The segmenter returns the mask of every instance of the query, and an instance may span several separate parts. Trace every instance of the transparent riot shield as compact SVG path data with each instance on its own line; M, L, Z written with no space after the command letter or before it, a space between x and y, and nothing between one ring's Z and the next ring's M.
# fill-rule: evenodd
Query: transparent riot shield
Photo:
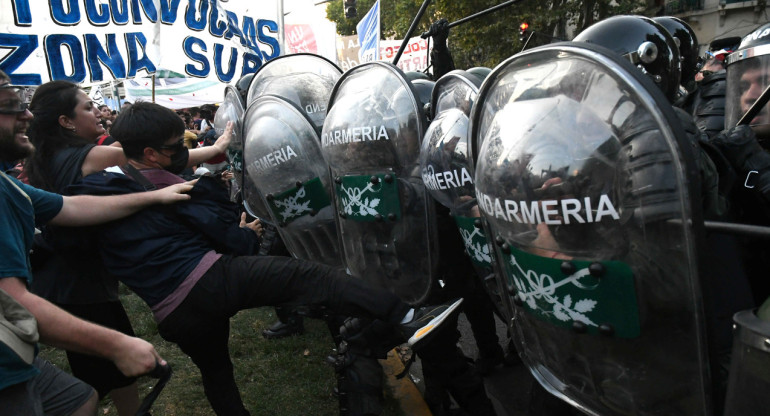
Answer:
M229 85L225 87L224 100L215 114L214 125L217 135L222 135L228 122L232 121L234 125L230 144L226 152L227 159L234 176L234 183L232 195L236 195L243 188L243 155L242 120L244 112L244 106L239 94L235 87Z
M768 401L767 395L770 390L770 322L761 319L756 315L754 310L747 310L735 314L734 319L735 327L728 388L724 416L757 416L766 414Z
M436 240L435 212L421 178L418 160L420 145L427 122L411 85L397 67L381 62L359 65L345 73L336 85L329 102L330 108L323 129L321 140L323 154L334 182L334 193L340 237L347 266L352 274L391 290L406 302L416 306L430 294L436 267L434 257Z
M246 100L247 108L259 97L266 94L276 95L300 107L312 121L315 130L319 134L326 112L326 106L333 87L341 75L341 71L337 66L321 56L303 53L282 56L272 60L263 65L254 76L249 86ZM244 177L243 190L244 205L251 215L266 219L272 218L255 185L248 177ZM304 255L300 251L299 256Z
M258 98L265 94L271 94L279 96L297 105L308 115L319 135L327 112L327 105L331 91L343 72L334 64L325 58L312 54L301 53L282 56L269 61L259 69L250 83L247 98L247 108Z
M697 247L703 234L698 192L692 148L665 98L639 70L606 49L580 42L549 45L516 55L498 66L485 81L471 113L471 137L475 162L476 198L489 227L512 306L512 328L518 351L534 376L547 390L591 415L704 415L713 414L703 300Z
M312 122L300 108L281 97L264 94L250 105L244 117L244 157L247 182L254 185L254 189L262 201L289 251L296 258L311 260L338 267L342 265L334 219L334 209L329 196L329 177L321 152L319 139Z
M495 276L492 244L486 237L476 199L473 172L468 159L469 132L468 131L470 110L477 96L482 79L459 69L446 74L436 82L431 98L432 121L427 130L421 146L420 161L422 179L431 196L439 203L449 208L477 274L501 317L507 320L509 308L505 306L506 296Z

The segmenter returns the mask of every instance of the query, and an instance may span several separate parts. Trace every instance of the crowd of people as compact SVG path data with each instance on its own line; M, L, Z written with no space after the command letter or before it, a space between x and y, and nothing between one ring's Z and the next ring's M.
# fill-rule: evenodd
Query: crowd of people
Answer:
M232 122L219 135L214 127L216 104L176 111L148 102L125 103L118 112L94 103L78 85L65 81L51 81L37 87L27 103L22 87L12 85L8 76L0 70L0 189L2 193L0 239L0 352L0 410L8 415L95 414L98 400L109 395L120 415L135 414L140 402L135 378L165 363L151 344L136 337L117 293L121 281L150 307L162 338L176 344L199 368L205 395L217 415L249 415L239 394L228 349L229 319L240 310L265 306L322 307L340 315L373 319L382 324L388 336L380 340L388 348L405 341L418 351L436 340L446 341L437 328L452 325L463 300L412 308L387 289L347 276L346 271L287 256L258 255L265 226L259 219L249 219L242 207L232 202L228 187L232 177L226 155L232 136ZM643 69L677 109L695 150L704 212L709 220L739 219L764 224L770 195L770 157L763 145L768 111L758 111L750 122L757 132L736 123L736 115L746 114L768 84L770 65L743 60L729 70L730 53L763 41L764 24L753 39L727 38L711 42L705 55L689 68L659 73L652 65ZM767 284L756 277L768 259L759 249L744 263L733 257L728 261L736 283L710 306L722 311L757 307L768 297ZM466 313L472 318L478 305L478 338L483 356L476 367L487 374L503 362L503 353L493 329L491 307L471 298L484 291L467 291ZM72 376L36 357L38 341L67 350ZM610 24L599 22L574 40L598 44L612 35ZM739 250L736 240L709 241L706 249L722 253ZM461 406L494 414L481 386L476 404L459 401ZM730 337L717 339L720 357L729 362ZM454 68L451 58L442 62L441 49L434 57L444 73ZM683 63L686 44L697 49L697 39L678 39ZM717 112L711 104L727 95L728 106ZM445 266L473 274L464 264L446 261ZM729 321L716 323L715 333L721 334ZM428 370L447 375L438 362ZM448 29L445 24L439 34L445 46ZM458 357L452 350L447 362Z

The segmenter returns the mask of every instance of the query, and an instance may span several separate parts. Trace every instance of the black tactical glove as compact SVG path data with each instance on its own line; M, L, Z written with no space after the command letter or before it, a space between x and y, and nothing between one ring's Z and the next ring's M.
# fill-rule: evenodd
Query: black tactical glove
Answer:
M445 74L455 69L453 60L446 43L449 32L449 22L445 19L440 19L432 24L428 32L431 36L433 40L433 44L430 56L433 67L433 80L435 81Z
M434 43L433 47L446 48L446 44L449 32L449 23L446 19L442 18L432 24L429 30Z
M725 131L714 137L713 142L720 150L738 173L739 182L737 185L750 189L758 193L765 203L770 203L770 154L759 144L754 133L749 126L741 125Z

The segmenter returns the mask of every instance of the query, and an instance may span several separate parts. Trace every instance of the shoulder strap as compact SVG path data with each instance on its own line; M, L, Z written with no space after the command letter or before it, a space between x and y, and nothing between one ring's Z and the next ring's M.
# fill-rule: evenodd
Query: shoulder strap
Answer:
M147 191L155 190L158 188L153 184L145 177L141 174L142 173L130 164L125 165L120 168L125 174L129 176L141 185Z

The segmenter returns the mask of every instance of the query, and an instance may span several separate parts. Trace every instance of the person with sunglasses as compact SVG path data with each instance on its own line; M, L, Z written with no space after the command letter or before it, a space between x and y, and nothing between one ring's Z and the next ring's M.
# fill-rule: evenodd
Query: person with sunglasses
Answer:
M363 279L352 278L343 271L316 262L292 258L259 255L261 227L260 223L244 224L226 190L212 177L202 176L191 193L192 201L167 209L147 210L123 221L96 229L100 251L106 267L151 307L162 338L178 345L200 369L204 392L217 415L248 415L234 377L228 346L230 318L240 310L276 305L322 307L335 314L379 319L388 336L376 338L389 349L402 342L408 342L415 350L434 339L443 323L453 322L462 299L442 305L413 309L389 290L372 286ZM181 141L185 125L173 111L151 103L136 103L130 111L120 115L112 128L112 134L121 144L129 163L104 173L85 177L80 184L69 188L75 194L140 194L144 191L182 182L175 173L188 151Z
M0 172L0 264L0 409L3 414L16 415L68 414L79 415L95 414L97 404L95 392L90 386L36 357L38 340L56 347L108 358L128 377L147 373L158 364L166 365L152 345L147 342L75 317L27 290L32 279L29 256L36 227L47 223L62 226L89 226L127 216L149 205L159 203L167 204L189 199L188 195L179 195L191 189L191 183L185 183L156 192L127 196L93 197L66 197L34 188ZM9 77L0 70L0 162L22 160L36 151L26 132L33 116L23 95L24 89L11 85Z
M24 164L24 173L31 185L50 192L65 194L67 187L78 182L84 176L98 172L110 166L127 163L120 146L97 146L95 142L106 131L101 123L102 114L86 93L75 84L64 81L52 81L39 86L30 97L29 107L34 116L28 131L29 140L37 150ZM80 230L47 226L38 240L33 261L36 277L31 287L34 292L74 315L130 335L134 334L128 316L118 298L118 280L104 271L104 266L92 239ZM73 374L93 386L101 398L109 394L121 416L135 414L139 401L135 380L122 375L114 365L100 358L68 351L68 358ZM188 164L196 164L224 151L229 143L230 135L223 135L221 141L208 148L190 152L190 157L179 161L178 170L184 169ZM124 112L132 111L130 106Z

